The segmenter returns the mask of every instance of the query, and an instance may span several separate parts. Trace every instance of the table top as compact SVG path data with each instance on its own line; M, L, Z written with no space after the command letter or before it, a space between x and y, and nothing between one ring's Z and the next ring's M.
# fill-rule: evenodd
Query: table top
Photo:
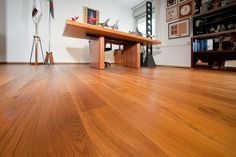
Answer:
M154 44L159 44L162 42L161 41L148 38L124 32L118 30L114 30L110 28L106 28L94 25L87 24L69 20L67 20L63 35L69 37L86 39L90 39L95 37L104 36L106 40L116 43L123 43L132 42L144 44L144 45L149 44L156 45Z

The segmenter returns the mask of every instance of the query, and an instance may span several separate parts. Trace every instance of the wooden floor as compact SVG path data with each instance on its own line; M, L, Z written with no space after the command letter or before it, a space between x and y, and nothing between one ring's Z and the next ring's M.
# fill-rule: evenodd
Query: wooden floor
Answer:
M92 69L87 65L78 65L36 66L24 65L0 65L0 157L236 157L236 73L213 71L158 67L154 69L136 69L113 66L103 71Z

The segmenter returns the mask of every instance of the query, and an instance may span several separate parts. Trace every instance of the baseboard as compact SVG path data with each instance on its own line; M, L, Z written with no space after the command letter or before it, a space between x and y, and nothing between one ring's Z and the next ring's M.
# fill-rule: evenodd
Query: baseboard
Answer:
M0 62L0 64L29 64L29 62Z
M184 66L180 66L168 65L157 65L155 66L164 67L179 68L183 68L190 69L191 67ZM73 62L55 62L55 64L86 64L86 65L91 63L87 63ZM30 66L29 62L0 62L0 64L29 64ZM112 63L110 64L114 64L116 63Z
M176 68L180 68L191 69L191 67L185 66L181 66L167 65L156 65L160 67L165 67Z
M83 63L79 62L55 62L55 64L91 64L88 62L81 62ZM29 64L29 62L0 62L0 64ZM116 64L112 62L111 62L111 64Z
M55 62L55 64L89 64L91 63L86 63L74 62Z
M29 64L29 62L0 62L0 64ZM90 63L86 63L72 62L55 62L55 64L88 64Z

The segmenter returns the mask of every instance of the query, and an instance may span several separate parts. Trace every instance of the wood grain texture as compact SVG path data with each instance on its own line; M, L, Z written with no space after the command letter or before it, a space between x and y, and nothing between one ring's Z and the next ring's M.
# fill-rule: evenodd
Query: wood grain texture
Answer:
M159 67L152 69L142 69L128 68L114 65L103 72L91 68L87 65L72 65L39 66L19 65L0 65L0 157L102 157L235 157L236 153L236 81L236 74L228 72Z
M63 35L69 37L80 38L84 39L88 39L92 38L86 35L89 34L95 36L104 36L110 39L122 40L126 42L132 42L146 44L158 44L162 43L158 40L155 40L128 33L117 30L109 29L110 28L105 28L94 25L86 24L74 21L67 20Z
M127 67L140 68L140 44L133 44L131 45L124 45L123 60L123 66Z
M101 70L105 68L104 61L105 60L104 47L105 42L104 37L99 37L99 38L91 40L90 41L90 67L94 68L101 69Z

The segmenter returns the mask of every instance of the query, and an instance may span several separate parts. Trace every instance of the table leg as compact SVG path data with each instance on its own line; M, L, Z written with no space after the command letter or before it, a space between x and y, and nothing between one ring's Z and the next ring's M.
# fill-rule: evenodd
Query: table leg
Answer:
M123 61L123 66L136 68L140 68L140 44L138 43L134 44L130 44L124 45Z
M90 67L94 68L101 69L101 70L105 68L104 61L105 56L104 51L104 47L105 41L104 37L98 37L100 38L90 40Z

